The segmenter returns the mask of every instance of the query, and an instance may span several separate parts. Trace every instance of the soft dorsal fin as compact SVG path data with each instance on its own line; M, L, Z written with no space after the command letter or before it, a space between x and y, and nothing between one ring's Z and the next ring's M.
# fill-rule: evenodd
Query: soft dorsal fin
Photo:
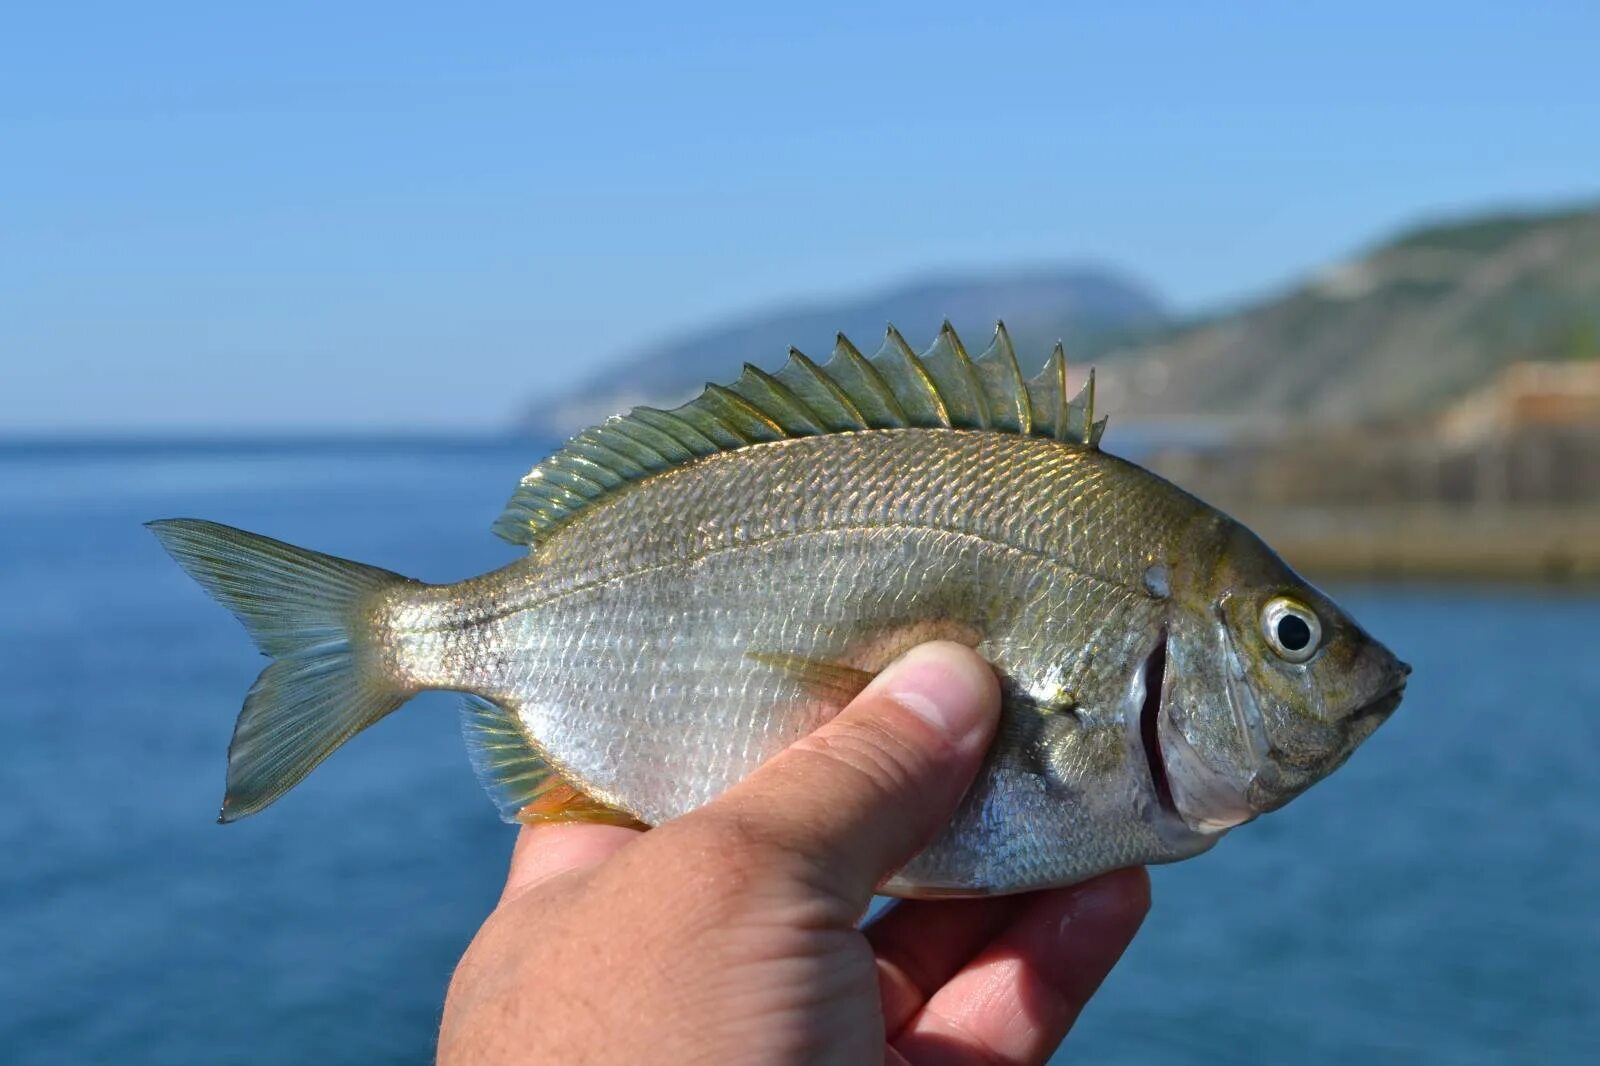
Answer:
M1065 356L1059 342L1041 374L1025 382L1004 324L998 324L989 348L974 361L947 320L929 350L918 355L891 325L879 353L868 359L841 333L831 359L821 367L794 348L786 365L775 376L746 363L742 376L729 386L707 385L701 396L671 411L640 407L582 432L524 477L493 530L507 541L533 546L584 507L621 486L706 455L789 438L874 429L943 428L997 431L1052 438L1097 448L1106 420L1094 421L1094 371L1074 398L1067 395Z

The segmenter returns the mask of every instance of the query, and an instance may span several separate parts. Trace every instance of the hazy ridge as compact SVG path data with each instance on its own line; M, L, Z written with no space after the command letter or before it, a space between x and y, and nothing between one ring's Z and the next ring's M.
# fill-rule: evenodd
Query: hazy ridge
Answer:
M691 397L706 381L731 381L745 361L776 370L791 343L815 357L826 356L841 329L868 352L876 349L885 324L895 323L914 344L925 343L945 317L981 349L996 319L1005 319L1028 371L1041 362L1059 337L1077 366L1093 360L1102 368L1102 410L1135 417L1254 417L1304 414L1326 422L1390 418L1438 408L1489 379L1505 365L1521 360L1586 359L1600 357L1600 206L1575 210L1484 214L1412 228L1256 302L1180 320L1169 314L1159 293L1115 271L1083 266L962 275L917 281L860 298L781 306L643 347L568 393L531 403L523 427L563 435L638 403L672 406Z
M689 399L706 383L732 380L746 361L773 372L782 366L791 344L822 362L832 350L836 334L842 331L869 355L879 347L887 323L897 325L915 347L928 343L946 317L977 351L986 346L996 321L1004 319L1026 370L1043 364L1056 340L1065 342L1075 361L1094 358L1169 327L1172 321L1161 299L1145 285L1108 269L1068 266L922 279L857 298L777 307L650 345L612 364L572 392L531 402L523 426L541 432L566 435L640 402L669 407Z
M1282 292L1239 310L1188 324L1108 367L1102 381L1106 409L1135 415L1306 415L1320 421L1356 421L1400 417L1434 410L1488 381L1508 363L1529 360L1593 359L1600 354L1600 209L1546 213L1487 215L1409 230Z

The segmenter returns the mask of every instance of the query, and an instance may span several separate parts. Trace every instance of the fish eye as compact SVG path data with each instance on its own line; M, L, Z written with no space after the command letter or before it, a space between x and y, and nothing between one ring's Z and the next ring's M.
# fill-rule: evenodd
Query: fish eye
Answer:
M1305 663L1315 654L1321 642L1321 626L1316 614L1304 605L1288 597L1279 596L1268 601L1261 612L1261 628L1267 643L1280 658L1293 663Z

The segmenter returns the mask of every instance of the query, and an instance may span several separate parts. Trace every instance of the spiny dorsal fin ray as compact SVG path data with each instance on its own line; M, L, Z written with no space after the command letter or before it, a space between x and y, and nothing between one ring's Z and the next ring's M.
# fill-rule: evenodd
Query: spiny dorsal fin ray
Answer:
M1003 323L998 323L990 346L974 364L982 381L982 387L991 403L991 424L994 429L1027 435L1032 433L1034 424L1029 390L1020 368L1008 333Z
M947 421L953 428L976 429L993 429L989 400L980 380L979 373L951 324L946 320L933 344L921 359L943 400Z
M883 345L872 361L894 392L911 425L926 427L951 427L945 399L927 367L896 328L891 325L887 329Z
M1004 324L998 324L989 348L974 360L947 321L928 350L919 356L891 325L880 351L869 359L840 333L831 359L821 367L796 350L776 375L749 365L731 386L708 385L699 397L669 412L642 406L583 432L525 476L494 528L507 541L533 546L592 502L625 485L710 454L783 439L871 429L940 428L999 431L1051 438L1097 448L1106 420L1095 421L1093 371L1075 397L1068 397L1065 353L1058 343L1042 373L1025 382Z

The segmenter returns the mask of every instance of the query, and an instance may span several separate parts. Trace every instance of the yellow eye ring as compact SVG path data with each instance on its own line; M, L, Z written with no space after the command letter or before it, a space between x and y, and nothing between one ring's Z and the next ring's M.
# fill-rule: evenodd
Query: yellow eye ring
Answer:
M1322 629L1319 619L1309 607L1289 597L1279 596L1268 601L1262 609L1260 620L1262 635L1273 652L1288 663L1304 663L1313 657L1321 645Z

